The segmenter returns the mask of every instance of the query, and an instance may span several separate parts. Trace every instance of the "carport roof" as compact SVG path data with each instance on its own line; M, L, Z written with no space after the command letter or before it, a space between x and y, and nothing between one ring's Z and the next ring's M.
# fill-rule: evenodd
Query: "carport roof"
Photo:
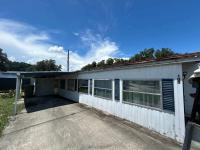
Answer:
M65 72L49 71L37 71L35 72L0 72L0 78L16 78L17 76L21 76L23 78L48 78L60 77L74 73L75 72Z

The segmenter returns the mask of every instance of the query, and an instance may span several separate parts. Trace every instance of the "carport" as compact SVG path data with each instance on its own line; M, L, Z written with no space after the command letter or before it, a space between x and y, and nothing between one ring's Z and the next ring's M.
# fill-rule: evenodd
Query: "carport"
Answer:
M31 83L34 87L34 92L35 90L36 85L37 87L37 82L35 82L36 80L41 79L52 79L48 81L53 81L53 80L65 78L68 75L72 74L72 72L61 72L44 71L40 72L4 72L0 73L0 78L15 78L16 80L16 87L15 100L14 111L14 115L16 115L17 111L17 102L20 97L22 86L22 79L31 79ZM40 86L43 86L39 89L46 89L44 88L49 86L44 84L46 83L40 83ZM51 87L49 88L54 88L55 87ZM45 96L48 96L48 92L47 95ZM51 89L53 90L55 89ZM49 94L50 96L50 93Z

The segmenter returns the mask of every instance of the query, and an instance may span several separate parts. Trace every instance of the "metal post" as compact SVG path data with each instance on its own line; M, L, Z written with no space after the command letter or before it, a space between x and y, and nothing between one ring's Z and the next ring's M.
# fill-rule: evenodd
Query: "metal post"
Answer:
M21 77L20 79L20 93L19 91L20 95L19 93L19 99L21 99L22 87L23 81Z
M20 91L20 82L21 78L20 80L20 74L17 74L16 83L16 89L15 100L14 111L14 115L18 114L17 113L17 102L19 97Z
M191 142L192 141L193 127L191 123L189 121L186 127L186 130L184 142L182 150L190 150Z
M67 72L69 72L69 51L68 49L67 58Z

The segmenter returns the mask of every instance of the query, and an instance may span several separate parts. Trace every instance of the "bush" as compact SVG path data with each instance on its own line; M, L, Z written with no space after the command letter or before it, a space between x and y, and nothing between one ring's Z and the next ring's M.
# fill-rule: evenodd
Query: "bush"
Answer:
M0 95L3 99L7 98L11 98L15 96L15 90L10 90L5 93L3 93Z

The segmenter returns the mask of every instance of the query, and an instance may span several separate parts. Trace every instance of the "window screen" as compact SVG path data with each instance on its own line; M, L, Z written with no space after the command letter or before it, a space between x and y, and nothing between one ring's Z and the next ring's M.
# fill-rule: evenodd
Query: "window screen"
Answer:
M88 80L83 79L79 79L78 81L79 87L78 88L79 92L83 93L87 93L88 95Z
M152 81L146 80L138 81L128 80L124 80L123 83L123 101L125 102L139 104L141 105L153 107L157 108L161 108L161 96L160 85L160 81Z
M94 95L101 97L112 99L112 81L110 80L95 80L94 83Z

